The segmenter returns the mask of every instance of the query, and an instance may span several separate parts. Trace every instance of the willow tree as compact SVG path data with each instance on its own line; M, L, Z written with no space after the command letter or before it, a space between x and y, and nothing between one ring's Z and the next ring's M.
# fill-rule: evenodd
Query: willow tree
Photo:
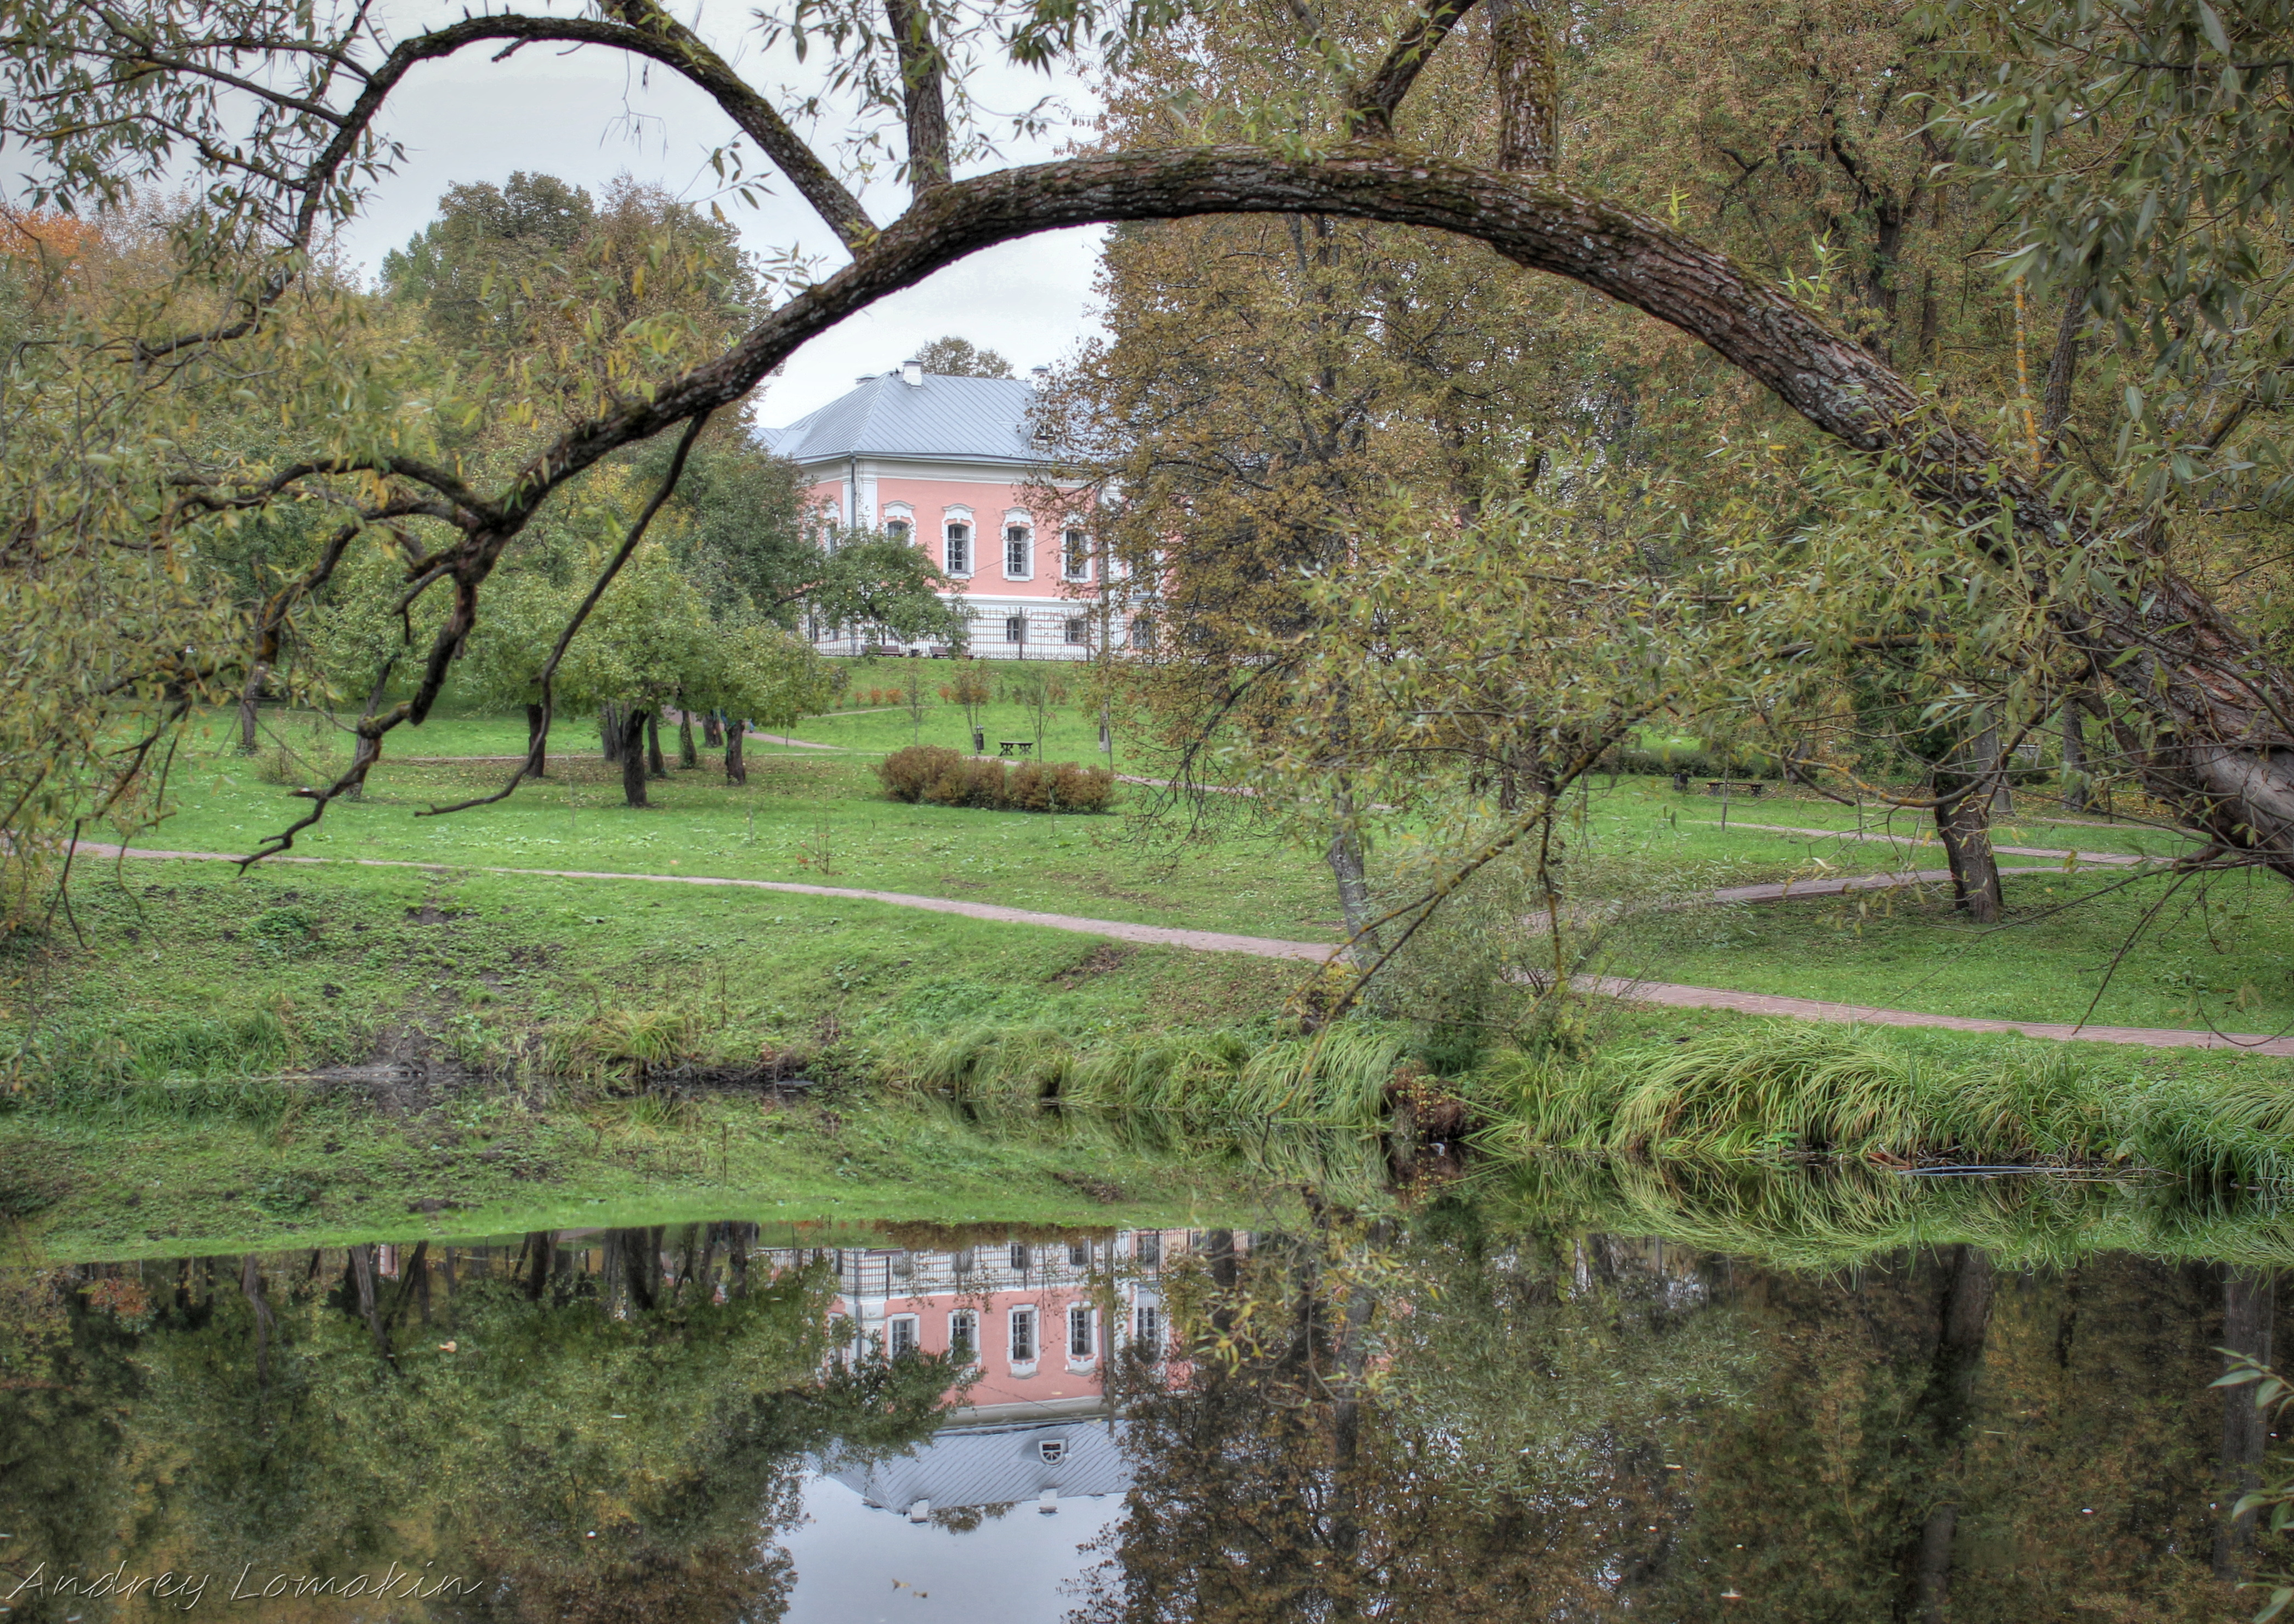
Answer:
M191 178L201 201L175 239L183 272L125 323L15 368L73 368L101 388L101 469L72 456L57 394L28 397L18 371L4 475L17 513L6 569L68 585L125 555L164 557L275 507L323 499L344 515L309 568L274 594L235 646L152 631L122 638L111 676L77 687L68 716L10 720L12 861L86 812L86 800L24 787L83 775L125 728L130 698L160 727L258 659L368 527L393 522L409 536L408 588L451 600L436 632L411 661L412 692L363 720L353 764L256 856L280 850L367 775L392 731L426 720L480 616L502 552L569 480L627 445L667 434L686 444L812 336L980 248L1053 229L1102 222L1250 213L1378 221L1476 239L1525 270L1566 278L1690 335L1947 516L1966 552L2043 608L2056 635L2126 698L2144 782L2225 852L2294 877L2294 677L2155 545L2175 507L2162 499L2155 524L2133 528L2052 486L1819 313L1692 234L1555 174L1556 65L1542 7L1510 0L1479 24L1501 139L1488 163L1441 158L1414 142L1412 88L1472 15L1472 0L1401 4L1368 52L1323 31L1312 5L1291 7L1303 70L1278 90L1281 107L1207 112L1181 137L1000 167L979 135L967 85L989 54L1029 66L1120 60L1142 45L1226 21L1227 8L1103 7L1081 0L797 6L714 39L648 0L609 0L574 16L510 8L395 36L370 8L256 0L180 10L9 0L0 122L41 203L79 210ZM483 52L508 76L547 71L552 51L593 49L679 77L715 104L728 175L761 158L834 232L845 255L722 344L671 323L589 324L580 338L601 361L520 467L482 482L439 458L386 372L356 361L348 334L297 353L313 383L281 402L299 442L287 451L202 445L151 431L157 380L245 364L235 353L273 341L324 237L390 178L399 94L441 59ZM2293 21L2279 0L2144 0L2108 15L2128 25L2097 50L2133 61L2155 132L2200 122L2211 140L2192 148L2145 135L2131 169L2216 207L2219 164L2235 156L2241 217L2282 217L2294 113L2266 87ZM794 41L852 146L899 143L912 201L897 219L880 223L791 120L795 109L735 69L742 45ZM2157 245L2185 215L2112 191L2101 247L2082 251L2075 221L2035 246L2035 262L2066 254L2172 264ZM2077 75L2025 76L2051 95L2037 133L2118 114L2082 103ZM10 635L33 647L71 633L69 590L44 596ZM2006 31L1998 44L2012 69L2055 48L2055 35ZM600 593L639 545L656 501L598 572Z

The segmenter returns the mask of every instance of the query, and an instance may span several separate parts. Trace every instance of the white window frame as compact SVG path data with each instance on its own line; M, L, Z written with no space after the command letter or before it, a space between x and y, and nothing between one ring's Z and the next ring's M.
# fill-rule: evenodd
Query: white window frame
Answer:
M1007 1263L1011 1270L1024 1276L1032 1263L1032 1254L1028 1242L1007 1242Z
M1041 1353L1040 1316L1037 1308L1031 1305L1011 1308L1007 1312L1007 1352L1009 1364L1013 1375L1032 1374ZM1023 1344L1021 1329L1023 1324L1027 1328ZM1027 1350L1024 1357L1020 1350L1024 1345Z
M1160 1231L1151 1230L1134 1232L1134 1256L1142 1266L1159 1267L1163 1260L1163 1238Z
M943 516L942 553L943 572L955 579L970 579L977 569L978 524L969 508L953 508L945 511ZM958 569L948 563L948 543L949 539L948 532L951 526L962 526L964 532L965 558L964 567Z
M1064 646L1089 648L1091 640L1088 617L1081 615L1066 617L1063 625Z
M979 1317L976 1311L967 1309L950 1311L948 1317L948 1347L951 1356L960 1358L967 1364L976 1364L980 1359Z
M1132 1319L1132 1344L1151 1362L1160 1362L1164 1357L1167 1334L1163 1322L1160 1303L1143 1303L1134 1304Z
M1066 1348L1068 1361L1071 1368L1086 1367L1096 1360L1098 1342L1095 1311L1085 1304L1078 1303L1069 1306ZM1084 1352L1077 1352L1076 1344L1078 1323L1082 1328L1086 1346Z
M1024 613L1009 614L1005 617L1005 641L1015 646L1025 646L1027 640L1028 618Z
M895 1359L922 1352L920 1318L914 1313L889 1316L885 1323L885 1349L887 1357ZM900 1345L905 1333L906 1345Z
M883 511L882 526L888 534L900 534L913 543L917 538L913 510L907 503L893 503L886 506Z
M1029 581L1033 579L1036 546L1035 528L1030 518L1023 514L1006 514L1002 531L1004 578L1009 581ZM1015 544L1024 547L1025 569L1015 573L1011 567L1014 530L1021 532L1022 540Z
M1070 1268L1087 1268L1091 1263L1090 1242L1068 1242L1068 1262Z
M1061 565L1062 579L1068 582L1086 583L1093 580L1093 565L1087 530L1078 522L1071 522L1062 528L1061 541L1062 550Z

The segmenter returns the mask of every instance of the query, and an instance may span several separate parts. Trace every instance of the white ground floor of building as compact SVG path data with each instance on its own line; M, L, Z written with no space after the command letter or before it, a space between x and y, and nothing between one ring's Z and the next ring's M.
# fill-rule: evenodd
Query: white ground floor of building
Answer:
M961 600L971 621L967 652L978 658L1088 660L1109 644L1119 650L1129 646L1129 618L1120 611L1107 613L1091 601L966 596ZM903 641L881 629L847 625L815 628L813 641L822 654L852 655L871 653L944 657L956 652L946 644Z

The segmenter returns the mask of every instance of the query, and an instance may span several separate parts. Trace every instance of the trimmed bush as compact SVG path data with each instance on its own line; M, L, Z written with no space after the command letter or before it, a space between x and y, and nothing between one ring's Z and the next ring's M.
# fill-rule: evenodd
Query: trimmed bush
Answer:
M878 764L877 771L889 796L906 802L1040 812L1096 813L1109 809L1116 784L1111 770L1078 764L1022 762L1009 769L1003 761L970 757L948 747L916 745L893 752Z

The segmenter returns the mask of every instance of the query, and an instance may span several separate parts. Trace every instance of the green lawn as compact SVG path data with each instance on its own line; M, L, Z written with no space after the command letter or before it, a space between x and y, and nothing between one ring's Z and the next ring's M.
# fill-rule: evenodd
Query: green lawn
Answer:
M699 768L650 785L648 809L623 806L618 768L603 763L590 724L555 726L550 778L523 785L510 800L442 818L415 816L419 809L492 792L508 777L508 765L409 759L520 752L524 724L514 718L440 719L395 734L362 801L338 801L295 849L312 857L392 858L462 865L727 876L893 890L1155 924L1197 927L1309 940L1336 939L1338 926L1329 876L1314 854L1236 826L1213 832L1179 849L1142 840L1127 813L1151 792L1125 791L1112 816L1066 816L905 805L885 799L868 759L793 751L752 754L747 786L727 785L712 751ZM241 851L292 820L305 807L276 777L276 748L252 760L236 754L223 719L208 719L194 735L192 753L176 767L177 813L137 843L170 849ZM303 714L273 725L310 763L296 783L321 779L342 735Z
M2160 875L2103 895L2125 873L2091 868L2075 875L2010 877L2005 883L2009 919L1997 928L1980 928L1952 911L1941 887L1916 895L1877 894L1683 914L1651 920L1629 935L1617 967L1654 979L1959 1016L2182 1028L2214 1026L2227 1031L2273 1034L2294 1026L2294 910L2288 909L2283 880L2249 874L2217 882L2204 901L2187 885L2135 936L2138 925L2175 882Z

